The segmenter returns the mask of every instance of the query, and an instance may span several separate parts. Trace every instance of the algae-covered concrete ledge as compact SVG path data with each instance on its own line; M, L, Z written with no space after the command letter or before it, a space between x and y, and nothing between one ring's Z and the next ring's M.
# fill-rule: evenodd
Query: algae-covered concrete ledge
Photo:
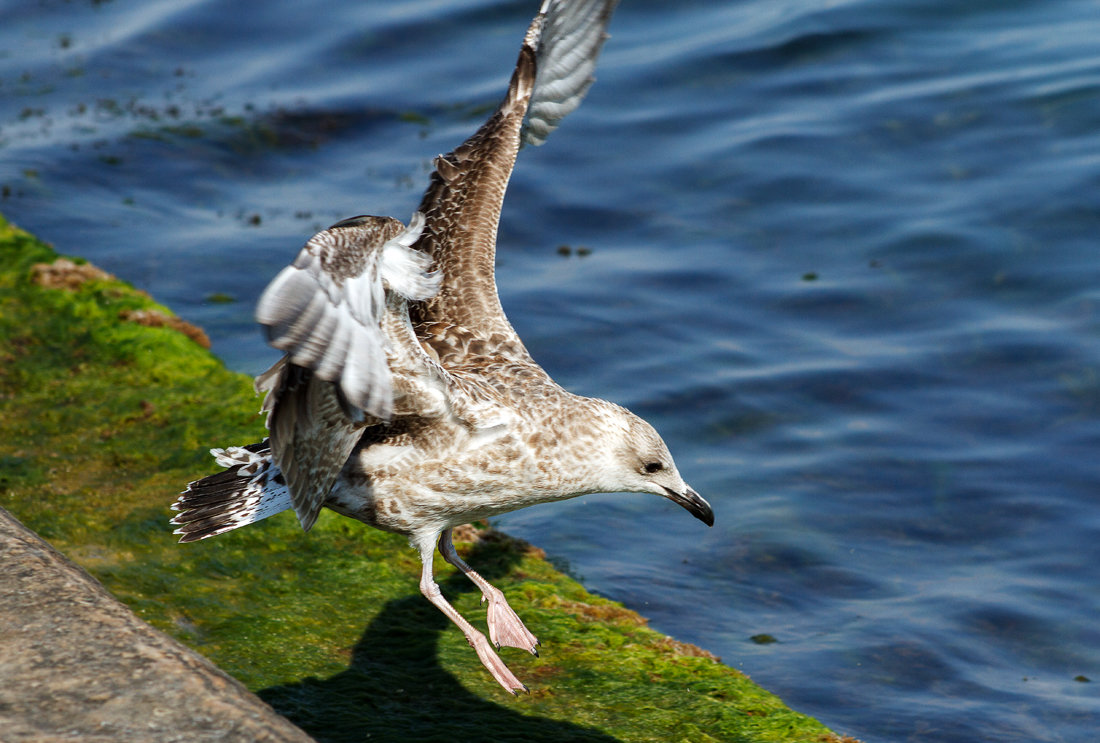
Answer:
M202 336L144 294L78 260L47 270L59 257L51 248L0 218L0 504L93 576L143 620L209 659L318 741L410 739L564 741L843 741L706 652L651 631L639 614L594 595L550 566L539 550L493 532L468 531L460 549L500 588L544 644L540 658L506 650L505 661L530 685L532 694L511 698L483 671L461 634L417 592L419 558L404 540L325 512L314 531L305 536L290 513L204 543L178 545L170 531L168 506L186 481L215 470L206 447L255 439L264 433L249 379L229 371L201 345ZM444 592L465 616L479 617L477 592L440 560L437 571ZM5 668L6 686L33 682L33 668ZM0 627L20 604L7 593L0 593ZM83 605L70 601L57 610L79 616ZM125 699L127 679L119 677L117 699ZM132 715L151 713L133 700Z

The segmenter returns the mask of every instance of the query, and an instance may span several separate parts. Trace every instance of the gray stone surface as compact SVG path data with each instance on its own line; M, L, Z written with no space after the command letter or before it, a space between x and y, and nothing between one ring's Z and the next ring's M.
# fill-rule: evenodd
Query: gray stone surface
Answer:
M166 635L150 627L108 593L103 586L0 508L0 741L290 741L308 743L312 739L207 660Z

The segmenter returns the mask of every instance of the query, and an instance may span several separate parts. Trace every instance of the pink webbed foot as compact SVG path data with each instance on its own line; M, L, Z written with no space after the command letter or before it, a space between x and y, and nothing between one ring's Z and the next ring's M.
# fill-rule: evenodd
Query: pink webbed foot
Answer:
M492 586L488 586L488 590L483 595L483 602L488 601L487 622L491 641L498 647L511 647L528 651L533 655L538 656L537 648L539 641L527 628L509 604L501 591Z

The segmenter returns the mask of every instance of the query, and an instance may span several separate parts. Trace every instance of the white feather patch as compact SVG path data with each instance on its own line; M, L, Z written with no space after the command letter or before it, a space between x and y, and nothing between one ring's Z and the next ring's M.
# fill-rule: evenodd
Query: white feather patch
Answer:
M424 215L416 211L410 220L409 226L401 233L384 244L382 251L381 272L383 278L390 289L411 300L426 300L437 293L443 277L440 272L429 272L431 261L430 256L411 247L419 238L425 223Z

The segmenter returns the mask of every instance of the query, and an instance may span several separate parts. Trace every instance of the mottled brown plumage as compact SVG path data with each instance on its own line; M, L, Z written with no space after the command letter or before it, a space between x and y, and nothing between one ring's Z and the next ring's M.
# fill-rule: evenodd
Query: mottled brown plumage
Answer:
M436 168L419 208L426 218L425 230L416 246L433 257L433 267L444 275L440 289L434 297L414 304L410 312L414 323L435 338L446 339L450 332L471 334L483 343L495 343L491 350L518 359L531 360L505 316L498 299L495 281L495 254L497 230L503 198L520 145L520 133L535 76L534 51L524 45L504 102L481 128L453 152L436 158ZM443 342L435 345L437 352L450 344Z
M492 644L535 651L537 642L499 592L459 558L450 540L453 527L535 504L596 492L647 492L668 497L708 524L714 523L711 508L681 478L663 441L647 423L617 405L565 392L531 358L500 307L494 273L497 228L504 194L521 142L539 143L584 96L615 0L547 0L526 35L505 99L484 125L455 151L437 158L429 187L408 227L385 217L355 217L317 234L263 293L256 313L272 344L287 354L256 380L257 390L264 392L270 438L263 444L213 451L227 471L190 484L175 506L181 541L196 541L292 508L307 530L323 507L408 538L422 555L421 592L459 626L497 682L512 693L524 687L492 649ZM436 546L445 559L473 580L488 603L488 640L445 601L431 574Z

